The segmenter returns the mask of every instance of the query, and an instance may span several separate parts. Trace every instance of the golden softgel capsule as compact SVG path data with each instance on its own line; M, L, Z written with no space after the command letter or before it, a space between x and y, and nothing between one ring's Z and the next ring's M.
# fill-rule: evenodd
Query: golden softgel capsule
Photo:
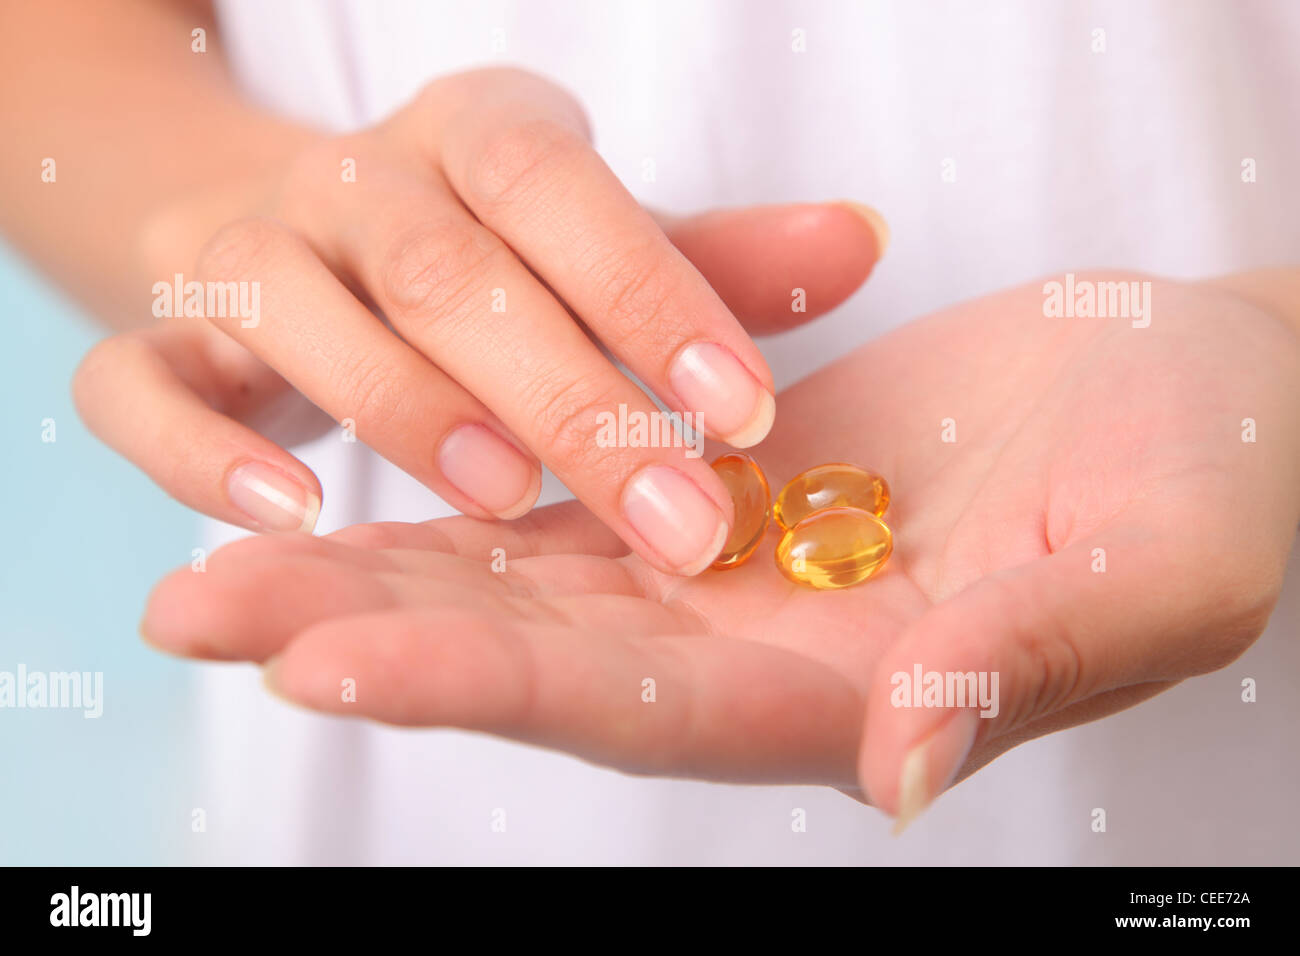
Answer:
M892 532L876 515L857 508L836 507L819 511L804 518L785 532L776 550L776 563L782 574L795 583L819 589L834 589L852 586L868 579L885 564L892 551Z
M889 486L882 476L854 465L845 463L829 463L810 468L791 479L782 490L773 507L773 516L781 527L788 530L814 512L833 507L847 507L860 509L878 517L884 515L890 500Z
M730 453L721 456L712 463L712 467L722 480L731 496L734 506L734 520L731 532L712 568L717 569L735 568L749 558L762 539L768 525L770 508L770 489L765 476L756 461L746 454Z

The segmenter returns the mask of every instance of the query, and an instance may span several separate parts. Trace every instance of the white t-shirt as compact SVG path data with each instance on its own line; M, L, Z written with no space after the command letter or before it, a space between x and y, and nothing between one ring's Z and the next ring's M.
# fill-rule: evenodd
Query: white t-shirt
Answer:
M494 63L518 64L554 78L585 101L603 157L644 202L679 212L724 205L854 197L882 209L894 230L892 247L863 290L828 317L760 344L782 387L892 326L945 305L1048 274L1109 265L1186 278L1300 260L1300 123L1300 5L1284 3L901 3L660 0L476 3L381 0L220 0L220 23L238 78L251 96L273 109L342 130L381 118L434 76ZM264 695L254 668L206 668L200 693L209 835L197 852L206 862L403 863L1294 863L1300 860L1300 774L1293 734L1300 723L1299 562L1294 560L1288 586L1267 633L1241 661L1114 717L1020 746L945 796L901 839L889 839L886 818L830 789L731 786L629 777L542 750L452 730L400 730L298 712ZM332 434L296 450L328 489L320 532L364 520L420 520L450 512L438 497L373 454ZM1258 702L1242 702L1242 678L1258 680ZM1093 832L1093 808L1106 809L1107 832ZM807 832L791 828L794 809L806 810ZM1256 182L1242 182L1244 161L1254 160ZM213 525L213 542L243 533ZM543 503L566 494L550 480Z

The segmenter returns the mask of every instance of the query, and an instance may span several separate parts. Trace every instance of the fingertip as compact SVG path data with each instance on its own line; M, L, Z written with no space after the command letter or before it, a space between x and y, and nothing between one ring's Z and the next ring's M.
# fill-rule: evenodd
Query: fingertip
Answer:
M514 520L522 517L531 512L539 499L542 486L542 475L540 469L534 468L529 488L514 506L496 513L496 517L502 520Z
M696 417L696 427L735 447L748 447L761 441L771 428L775 413L775 405L771 390L771 373L756 348L754 358L760 365L758 374L729 348L718 344L696 342L679 351L668 367L667 378L675 393L678 408L692 411Z
M697 476L706 483L702 485L689 473L671 465L654 464L640 470L624 486L621 501L622 516L638 540L629 541L644 558L663 572L681 576L694 576L705 570L716 560L730 532L732 505L721 480L707 464Z
M286 703L294 703L284 691L281 685L280 668L280 656L276 655L266 660L262 666L262 684L268 693Z
M228 659L228 655L220 652L212 645L201 622L202 616L195 609L204 605L202 594L204 583L192 566L175 570L163 578L154 588L147 599L138 627L139 636L150 648L172 656L216 660Z
M319 494L306 489L305 503L303 521L298 529L299 533L313 534L321 511L322 500Z
M751 334L769 334L785 330L824 314L839 305L863 284L889 243L890 228L878 211L850 199L826 202L774 205L712 211L671 224L669 236Z
M896 783L892 790L879 788L873 793L873 803L885 809L892 808L895 815L894 835L898 836L916 820L952 782L969 755L977 733L978 718L973 710L963 708L954 710L924 739L908 746L894 776Z
M263 461L252 460L239 463L226 478L226 493L230 502L242 516L241 526L260 532L294 532L312 534L319 516L322 503L320 493L297 477L278 467Z
M848 208L863 220L871 231L875 242L876 250L875 257L877 261L883 257L890 243L891 235L890 227L880 212L865 204L852 200L839 200L838 204Z
M282 653L267 659L262 665L262 686L269 695L285 705L301 710L317 711L327 709L308 702L301 694L290 689L292 676L286 676Z
M456 426L441 442L435 459L444 479L482 513L472 516L510 520L521 517L532 509L540 495L542 476L538 462L487 424L475 422Z
M262 684L271 695L290 705L313 710L330 710L333 702L343 703L348 693L355 703L359 674L343 674L335 650L337 642L334 638L334 622L327 621L310 625L263 663Z
M676 573L685 577L693 577L708 569L714 564L726 542L730 532L728 524L724 521L720 521L716 529L713 537L703 550L699 559L696 561L676 569Z
M722 438L726 443L736 448L748 448L758 444L766 438L774 423L776 405L774 396L764 389L760 391L755 409L746 425L732 435Z

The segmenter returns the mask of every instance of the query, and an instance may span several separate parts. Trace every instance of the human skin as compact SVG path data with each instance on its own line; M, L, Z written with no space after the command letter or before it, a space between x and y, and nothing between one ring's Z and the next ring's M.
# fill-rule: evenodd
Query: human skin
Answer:
M782 577L772 562L774 530L746 565L689 579L657 573L577 503L549 507L510 524L454 518L419 524L361 524L321 538L282 536L239 541L213 553L202 576L183 568L162 581L149 601L141 630L155 646L184 656L264 662L272 690L309 708L393 723L466 727L548 746L632 772L748 782L825 784L843 789L909 822L941 791L1021 741L1110 714L1235 659L1261 633L1276 600L1300 515L1300 278L1295 270L1272 270L1198 283L1080 272L1080 280L1151 280L1152 322L1142 329L1125 319L1045 318L1042 282L945 309L863 346L781 394L777 426L755 453L776 488L811 463L848 459L882 472L891 483L895 552L883 572L861 586L826 593L801 588ZM890 677L925 670L999 673L998 716L980 719L972 709L894 707ZM654 704L642 700L645 679L655 681ZM339 693L344 679L355 680L355 701ZM1255 441L1242 440L1247 417L1256 423ZM504 571L491 567L496 548L504 549ZM948 418L956 441L942 440Z
M310 469L268 436L272 425L313 406L467 514L512 519L534 506L544 464L640 555L659 569L688 576L706 568L721 547L731 520L731 499L707 464L675 447L604 447L596 441L604 415L657 416L657 406L611 359L616 358L673 410L693 414L705 433L742 448L763 439L775 414L771 373L738 315L756 332L788 327L834 307L865 279L886 244L884 221L860 203L807 203L668 217L643 209L594 150L583 109L569 94L543 78L510 68L470 71L433 80L407 104L371 127L336 137L284 120L245 101L224 67L218 32L204 4L129 0L121 5L49 0L0 10L0 85L23 92L0 102L0 124L18 145L3 156L0 225L45 268L113 324L148 327L108 338L88 354L73 383L78 409L89 428L186 504L213 517L257 531L313 530L324 493ZM257 296L257 314L192 314L156 298L175 278ZM809 291L806 312L788 308L795 287ZM191 29L208 30L207 52L192 51ZM40 175L47 159L58 165L52 181Z

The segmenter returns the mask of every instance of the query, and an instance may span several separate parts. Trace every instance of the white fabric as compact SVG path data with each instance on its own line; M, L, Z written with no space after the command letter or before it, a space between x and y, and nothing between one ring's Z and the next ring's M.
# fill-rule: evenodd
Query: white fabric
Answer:
M944 305L1050 273L1115 265L1186 278L1300 259L1299 192L1300 6L1286 3L901 3L645 0L634 2L398 2L394 0L225 0L217 6L238 78L256 99L285 113L343 130L384 116L433 76L501 61L526 66L569 86L588 107L603 157L643 201L675 211L744 203L852 197L880 207L893 226L894 244L866 287L830 317L761 344L782 386L892 326ZM902 839L892 840L884 817L828 789L735 787L626 777L562 756L463 732L392 730L300 713L266 697L252 668L208 668L200 697L208 774L197 802L209 809L210 830L197 853L210 862L499 863L1294 863L1300 856L1295 729L1300 723L1300 561L1293 560L1287 591L1267 633L1240 662L1108 720L1020 746L947 795ZM332 434L298 450L328 489L320 531L368 519L418 520L448 512L441 500L370 453ZM1259 702L1241 702L1240 681L1259 680ZM1107 809L1108 832L1091 832L1092 808ZM1244 157L1257 160L1258 183L1240 181ZM807 810L807 833L791 832L792 809ZM793 30L805 31L807 52L792 51ZM504 834L490 827L496 809L507 811ZM1105 30L1106 52L1093 53L1094 29ZM956 182L940 178L945 160L954 163ZM645 159L654 160L655 181L642 179ZM214 542L237 534L214 526Z

